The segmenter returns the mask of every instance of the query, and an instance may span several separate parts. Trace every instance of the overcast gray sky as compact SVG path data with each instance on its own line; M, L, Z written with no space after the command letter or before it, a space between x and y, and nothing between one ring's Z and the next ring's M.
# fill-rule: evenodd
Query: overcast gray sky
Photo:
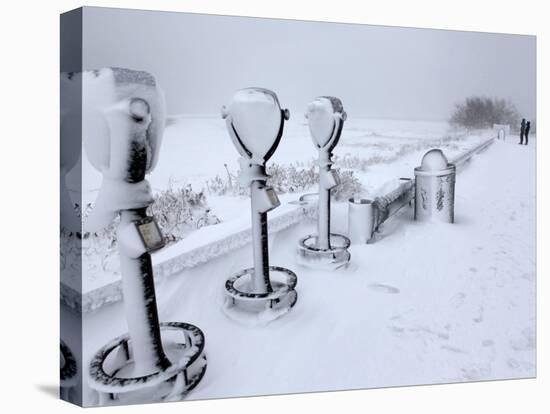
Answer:
M169 113L217 114L222 104L227 103L235 90L250 86L260 86L276 91L283 106L295 113L303 113L308 102L317 95L333 95L341 98L349 115L355 117L437 120L447 120L454 103L470 95L494 96L512 99L524 117L534 118L536 111L536 42L534 36L465 32L314 22L113 9L84 8L84 43L83 64L85 69L114 66L145 70L153 74L165 91Z

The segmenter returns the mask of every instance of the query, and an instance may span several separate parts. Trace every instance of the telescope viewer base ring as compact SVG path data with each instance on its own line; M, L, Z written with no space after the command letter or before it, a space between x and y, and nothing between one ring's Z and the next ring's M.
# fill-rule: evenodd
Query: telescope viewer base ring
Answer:
M330 248L326 249L319 248L317 244L318 235L309 235L302 238L299 242L297 252L297 262L301 265L312 269L321 270L334 270L348 265L351 258L351 255L348 250L351 244L349 237L338 234L330 233Z
M91 360L89 367L89 375L90 385L98 394L101 405L110 405L129 404L146 402L175 401L183 399L188 392L195 388L204 376L207 366L207 360L204 353L205 339L203 332L197 327L191 324L179 322L165 322L160 324L161 333L163 337L163 348L172 364L165 369L161 369L149 375L135 377L123 375L134 365L131 342L128 333L114 339L98 351ZM178 335L183 341L173 339L173 335ZM164 337L171 335L170 340Z
M287 313L297 302L297 293L295 289L297 282L297 277L295 273L288 269L276 266L269 266L271 287L273 292L259 293L253 292L252 287L252 277L254 273L254 268L248 268L241 271L231 277L226 281L225 288L225 300L223 309L227 316L234 320L242 322L268 322L277 318Z

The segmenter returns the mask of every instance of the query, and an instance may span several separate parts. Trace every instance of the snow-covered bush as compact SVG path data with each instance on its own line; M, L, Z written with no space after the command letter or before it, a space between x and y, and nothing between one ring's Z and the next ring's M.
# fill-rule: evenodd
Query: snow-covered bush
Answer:
M298 167L294 164L282 165L274 163L267 167L267 174L269 175L268 184L272 186L278 194L301 192L311 187L319 182L319 173L313 165L303 168Z
M172 242L180 240L187 233L192 230L208 225L220 223L220 219L213 215L208 207L205 194L202 190L197 192L193 190L191 185L189 184L180 188L174 188L171 186L167 189L160 192L155 195L153 204L149 207L149 214L154 216L167 242Z
M362 192L363 188L361 183L355 175L353 171L347 170L343 170L336 168L339 173L341 181L340 185L331 190L331 195L334 199L339 201L348 199Z
M475 96L467 97L464 102L457 103L449 123L470 129L475 128L489 128L494 124L508 124L516 128L520 118L519 113L515 105L510 101L505 99Z
M154 195L154 202L148 209L148 214L154 216L168 245L177 241L193 230L205 226L219 223L220 221L209 209L204 191L194 191L190 185L174 189L171 185L167 189ZM109 226L93 233L70 233L64 230L61 231L61 241L65 246L61 251L65 253L61 258L61 267L65 272L68 266L75 268L75 262L79 267L84 261L87 275L92 278L103 273L115 273L119 271L119 261L117 249L116 230L119 219L117 218ZM94 207L90 203L83 208L77 205L75 207L76 212L85 221ZM74 276L79 274L77 269L73 269ZM83 261L78 259L81 254Z
M194 191L189 183L185 187L175 188L171 185L166 189L154 195L154 202L148 207L148 214L154 216L165 239L168 243L180 240L189 232L195 229L208 225L220 223L220 221L209 209L204 191ZM116 243L116 227L119 219L115 219L109 226L97 232L81 234L76 234L76 236L85 240L90 239L108 240L109 247L113 248ZM77 205L77 211L83 216L84 222L94 207L91 203L85 207L83 211ZM104 249L104 244L102 241L100 249ZM95 246L98 243L91 243Z
M301 163L283 165L272 163L267 167L266 171L269 176L268 182L279 194L300 192L309 188L318 182L318 174L311 162L308 167ZM237 180L237 173L231 172L225 163L227 173L223 176L218 175L206 181L206 187L208 192L218 195L222 195L245 196L249 194L249 188L240 186Z
M87 232L70 232L64 229L61 230L61 270L64 272L62 277L77 280L81 274L82 266L86 266L86 273L93 276L105 272L115 271L119 268L118 257L116 254L116 229L117 219L107 227L93 233ZM76 203L74 207L76 215L85 221L91 212L93 207L92 203L88 203L83 208Z
M367 171L368 167L375 165L392 163L405 156L412 153L434 148L450 149L454 150L458 149L457 141L466 138L449 135L441 138L418 141L414 143L408 143L400 145L398 149L385 156L384 155L376 154L367 158L354 155L348 153L343 156L335 155L333 158L335 166L351 170L355 170L363 172ZM372 144L354 144L360 147L368 147Z
M351 170L366 171L368 167L372 165L379 164L387 162L386 157L379 155L375 155L368 158L361 157L357 156L353 156L349 153L342 156L334 155L334 161L336 166L344 168Z
M319 181L319 175L318 170L313 161L307 164L302 163L280 164L272 163L267 168L268 180L268 184L272 186L278 194L293 193L302 192L318 185ZM249 194L249 188L245 188L240 186L237 181L237 174L230 172L226 165L227 174L223 176L218 175L207 181L206 186L208 191L214 194L221 195L226 195L241 196ZM352 171L340 171L338 168L342 184L332 192L333 197L338 200L350 197L361 190L361 185L359 181Z
M213 178L209 178L206 182L206 188L208 192L212 194L221 195L244 196L249 194L249 189L244 187L240 186L237 181L237 175L231 172L227 166L227 164L223 164L226 170L226 175L224 176L217 175Z

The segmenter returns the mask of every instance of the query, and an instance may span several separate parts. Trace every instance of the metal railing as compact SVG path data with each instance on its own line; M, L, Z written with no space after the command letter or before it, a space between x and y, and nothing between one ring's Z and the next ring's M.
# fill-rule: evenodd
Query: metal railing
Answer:
M475 155L480 153L486 149L495 142L495 138L491 138L465 153L458 156L450 160L450 163L454 164L458 168L462 166L466 163Z
M399 187L382 196L376 197L373 201L373 212L374 216L373 231L379 230L380 225L401 210L405 206L414 200L415 192L415 179L401 178L402 182ZM463 167L466 163L470 161L473 156L480 153L485 150L494 143L495 138L491 138L468 151L448 161L458 168Z

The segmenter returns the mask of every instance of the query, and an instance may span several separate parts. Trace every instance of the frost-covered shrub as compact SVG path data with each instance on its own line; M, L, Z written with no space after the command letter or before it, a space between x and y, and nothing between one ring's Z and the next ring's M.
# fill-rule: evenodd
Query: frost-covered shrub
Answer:
M178 241L183 238L185 234L193 230L207 225L216 224L221 222L209 209L204 191L194 191L189 184L183 187L175 188L171 185L166 189L154 195L154 201L147 210L148 214L154 216L167 243ZM105 250L105 244L103 240L108 241L109 248L114 248L116 244L116 229L118 222L118 217L107 227L97 232L80 234L75 235L85 240L92 239L102 240L99 244L91 242L89 244L100 250ZM93 208L93 204L89 204L82 210L76 206L85 221Z
M364 172L372 165L387 164L392 163L401 158L412 153L435 148L450 149L455 150L459 148L456 142L466 138L464 137L451 136L446 136L441 138L425 140L420 140L413 143L408 143L400 145L398 149L387 155L376 154L369 157L363 157L352 155L348 153L343 156L335 155L333 158L335 165L342 168ZM357 146L367 148L372 145L360 143L349 146Z
M180 188L169 188L158 193L154 197L154 202L149 208L149 214L154 216L163 234L168 242L180 240L187 233L192 230L208 225L219 223L219 219L213 215L208 207L205 194L202 190L197 192L193 190L191 185L189 184Z
M148 209L148 214L153 215L157 222L168 245L181 239L192 230L205 226L219 223L220 221L209 209L204 191L194 191L190 184L180 188L173 188L170 184L169 188L154 195L154 202ZM61 257L62 270L72 263L80 262L74 257L82 255L82 260L85 264L87 275L92 278L105 272L111 273L119 271L119 260L117 251L116 228L120 219L116 218L108 227L93 233L69 233L62 230L61 239L66 247L62 250L68 257ZM93 209L91 202L83 208L76 206L76 212L85 221Z
M269 175L268 184L274 188L276 192L281 194L286 193L290 193L301 192L311 187L319 182L319 173L313 165L303 168L298 167L294 164L282 165L273 163L267 167L267 174Z
M214 177L207 180L205 185L208 192L212 194L221 195L244 196L249 194L249 189L241 186L238 183L236 174L231 172L227 166L227 164L223 164L226 170L226 175L224 176L217 175Z
M61 268L64 272L64 278L79 278L83 264L86 268L86 273L93 278L104 272L116 271L119 267L118 258L116 254L116 226L119 220L117 219L106 228L93 233L69 232L64 229L61 230L61 242L63 246L61 249ZM93 207L92 203L89 203L83 207L75 203L75 212L84 222L91 212Z
M340 185L331 190L331 195L334 199L339 201L346 200L350 198L356 194L361 193L363 189L362 185L358 178L355 176L353 171L347 170L343 170L336 168L339 174L341 181Z
M312 163L307 167L302 163L288 164L284 165L273 163L267 167L266 171L269 177L267 183L272 186L278 194L300 192L305 190L318 183L318 173ZM241 186L238 182L236 173L231 172L225 164L227 174L224 176L217 175L206 182L206 187L209 192L219 195L223 195L244 196L249 195L249 188Z
M516 128L519 122L520 116L517 108L514 103L506 99L480 96L472 96L467 98L462 102L456 104L450 120L451 124L471 129L490 128L494 124L508 124Z
M317 166L312 162L304 163L279 164L273 163L268 166L266 171L269 176L267 181L275 190L279 194L302 192L318 185L319 181L319 175ZM237 179L237 174L230 172L226 165L227 174L223 176L218 175L213 178L208 180L206 185L209 192L219 195L226 195L241 196L249 194L249 189L239 185ZM355 193L360 191L361 185L359 181L352 171L341 171L337 169L339 171L342 184L332 192L333 197L339 200L349 197Z
M350 154L346 154L343 156L334 155L334 162L336 166L344 168L351 170L366 171L368 167L372 165L379 164L387 162L385 157L379 155L375 155L367 158L357 156L353 156Z

